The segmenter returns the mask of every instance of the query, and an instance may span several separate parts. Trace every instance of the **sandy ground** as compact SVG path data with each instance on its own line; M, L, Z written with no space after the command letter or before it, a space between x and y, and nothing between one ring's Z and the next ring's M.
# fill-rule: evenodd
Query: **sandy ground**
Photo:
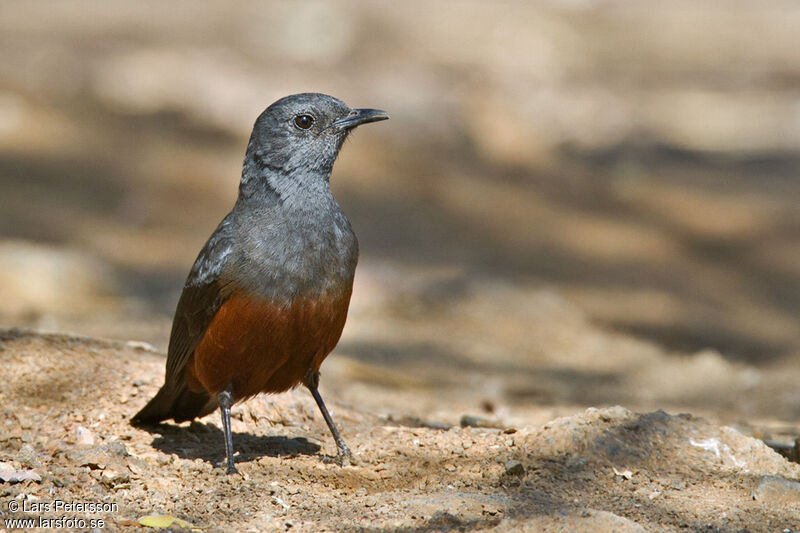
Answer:
M41 479L0 484L3 517L104 519L103 531L142 531L137 520L150 515L172 515L206 531L446 531L450 530L545 531L790 531L800 527L800 468L749 435L794 429L777 429L782 386L798 379L790 373L767 375L707 352L680 359L651 344L593 328L577 311L551 293L534 293L523 296L540 314L520 318L519 332L509 327L502 336L519 350L508 354L464 352L459 360L426 346L425 338L452 321L450 332L473 347L467 331L481 335L465 314L478 313L475 301L459 310L441 310L434 329L429 321L405 319L406 347L399 353L381 353L382 340L398 328L380 328L392 312L374 313L376 302L356 301L348 334L323 367L322 391L358 463L344 468L325 461L336 449L309 395L302 389L275 396L261 396L234 408L233 431L240 475L227 476L216 464L224 454L218 414L190 424L161 426L150 432L130 427L128 421L162 383L164 356L146 344L12 330L0 334L1 395L5 418L0 428L0 470L34 471ZM58 501L117 503L109 513L38 512L30 505ZM578 407L579 403L616 396L644 409ZM680 401L701 405L704 397L709 419L679 412ZM722 401L731 420L751 421L734 429L713 416ZM574 355L556 371L551 359L565 349ZM531 400L548 394L548 387L563 394L549 405ZM522 341L535 336L539 354L531 355ZM11 502L27 502L29 512L9 512ZM645 409L652 404L676 407L669 412ZM505 305L514 306L514 297L506 294Z

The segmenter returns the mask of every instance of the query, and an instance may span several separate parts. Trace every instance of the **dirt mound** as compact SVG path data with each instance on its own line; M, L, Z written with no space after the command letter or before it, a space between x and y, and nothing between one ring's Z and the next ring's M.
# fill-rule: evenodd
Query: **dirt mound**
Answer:
M302 389L276 396L259 397L235 409L234 438L241 476L226 476L214 463L223 457L223 445L217 415L183 426L163 425L150 432L129 427L128 419L160 385L164 357L143 344L6 330L0 333L0 360L5 371L0 387L6 422L0 426L0 471L34 471L42 479L1 484L4 518L44 516L103 519L105 531L134 530L141 516L168 514L210 531L293 529L302 531L379 530L460 530L469 529L582 531L703 530L775 530L797 527L800 467L784 460L759 441L688 415L671 415L662 411L640 414L618 407L596 409L538 424L509 427L450 427L417 418L418 412L391 419L328 400L348 442L356 454L359 464L343 469L322 460L336 451L311 399ZM32 505L57 501L117 504L108 513L37 511ZM29 512L12 512L11 501L26 504ZM485 421L466 418L463 422L486 426Z

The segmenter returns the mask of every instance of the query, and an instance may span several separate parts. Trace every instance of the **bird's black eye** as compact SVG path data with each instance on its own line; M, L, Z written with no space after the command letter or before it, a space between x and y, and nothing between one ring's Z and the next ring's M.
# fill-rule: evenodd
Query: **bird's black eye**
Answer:
M306 114L302 114L295 117L294 122L297 127L304 130L309 129L312 125L315 119L310 115Z

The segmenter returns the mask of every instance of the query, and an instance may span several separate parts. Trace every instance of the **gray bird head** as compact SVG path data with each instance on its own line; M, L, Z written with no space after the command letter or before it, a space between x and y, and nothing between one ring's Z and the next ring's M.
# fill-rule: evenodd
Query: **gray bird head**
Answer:
M268 107L256 120L247 150L240 189L240 195L266 194L275 197L283 198L305 189L316 189L321 182L327 184L334 163L340 149L349 132L358 125L387 119L388 115L384 111L372 109L351 109L343 102L327 95L315 93L303 93L282 98Z

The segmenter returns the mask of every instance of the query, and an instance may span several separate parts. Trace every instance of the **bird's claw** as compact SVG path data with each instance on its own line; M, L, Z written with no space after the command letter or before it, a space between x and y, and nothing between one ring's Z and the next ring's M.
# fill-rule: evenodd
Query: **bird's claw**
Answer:
M227 475L234 474L239 474L238 469L234 465L229 463L225 460L215 463L215 467L225 468L226 473Z
M325 456L321 457L323 462L329 464L335 464L341 467L353 466L357 464L356 460L348 448L344 449L339 449L337 454L335 457Z

